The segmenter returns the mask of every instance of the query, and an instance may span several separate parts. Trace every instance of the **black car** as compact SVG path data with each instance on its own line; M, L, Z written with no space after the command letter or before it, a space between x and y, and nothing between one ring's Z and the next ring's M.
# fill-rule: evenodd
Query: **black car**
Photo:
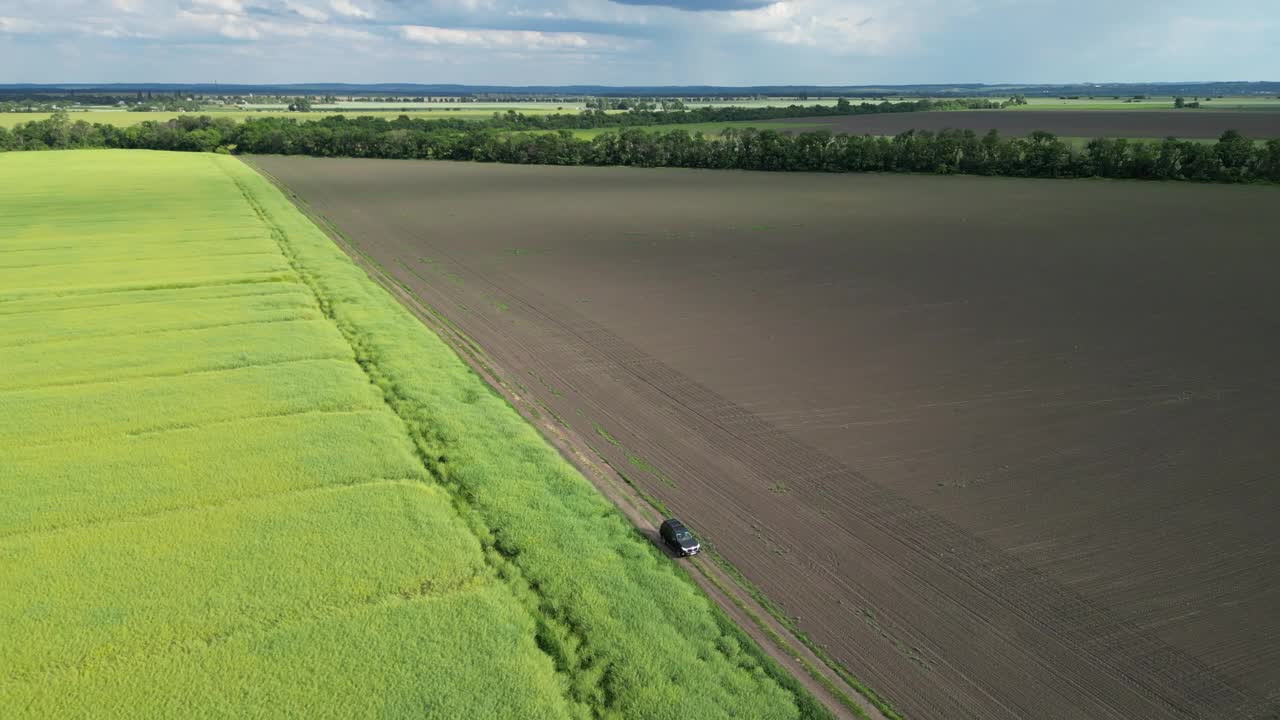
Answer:
M680 556L691 556L697 554L700 550L700 545L691 532L678 520L673 517L664 521L660 527L660 535L664 543Z

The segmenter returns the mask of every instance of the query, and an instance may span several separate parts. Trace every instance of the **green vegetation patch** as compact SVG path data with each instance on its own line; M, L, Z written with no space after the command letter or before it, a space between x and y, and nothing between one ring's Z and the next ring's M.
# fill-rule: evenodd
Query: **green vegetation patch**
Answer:
M446 595L404 599L394 596L381 603L361 605L254 632L239 633L210 643L206 648L175 656L176 662L158 662L152 657L130 657L88 673L69 668L48 673L40 682L0 686L0 703L23 709L17 717L140 717L205 718L464 718L565 718L567 713L554 702L558 688L527 640L534 628L528 616L511 612L511 597L501 585L479 587Z
M78 384L14 391L6 395L6 409L9 421L0 426L0 445L41 445L93 437L112 432L133 436L225 423L256 417L296 416L305 413L332 413L380 410L384 402L378 390L366 382L361 369L349 360L304 360L298 362L191 373L175 376L144 377L96 384Z
M244 295L206 299L175 297L180 312L175 312L175 305L160 303L144 303L133 306L115 304L116 296L98 295L96 299L105 304L92 307L53 309L38 313L13 313L0 316L0 348L29 344L45 344L62 341L150 334L171 331L184 331L225 326L321 319L322 314L314 298L296 285L289 285L286 291L263 295ZM56 352L59 348L42 348L31 352ZM7 308L7 304L0 300L0 312Z
M0 366L6 369L0 376L0 391L114 381L138 377L157 377L270 365L312 359L354 359L350 347L332 325L322 319L239 325L227 325L198 329L61 340L54 353L22 346L0 347Z
M660 482L668 487L675 488L675 484L665 473L642 458L630 452L626 452L626 458L629 464L641 471L651 475Z
M592 421L592 424L594 431L611 445L621 447L621 443L609 433L600 423Z
M196 652L230 635L265 630L400 597L444 595L489 581L480 548L459 521L442 490L420 483L373 482L350 487L264 498L212 508L195 508L70 532L26 536L6 543L0 566L5 577L26 592L0 596L0 620L9 631L0 637L0 650L10 677L29 678L109 648L113 661L176 649ZM451 539L449 553L421 540L424 535ZM97 582L83 582L83 568L93 568ZM198 543L173 542L184 537L199 538ZM62 627L77 627L77 633L60 632Z

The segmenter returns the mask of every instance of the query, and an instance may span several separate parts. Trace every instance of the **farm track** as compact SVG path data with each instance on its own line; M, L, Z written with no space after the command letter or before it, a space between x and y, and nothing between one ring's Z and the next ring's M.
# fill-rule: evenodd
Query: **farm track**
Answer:
M1275 694L1259 693L1091 596L1078 592L1013 554L864 475L632 344L547 291L488 263L475 263L476 252L415 213L354 202L349 185L334 195L294 174L288 159L257 160L340 228L364 263L377 268L403 299L413 296L464 357L488 377L554 440L558 433L576 441L561 450L599 484L611 473L590 471L602 462L627 482L600 485L615 500L620 486L636 490L619 504L635 520L638 505L675 505L725 558L761 588L804 633L910 717L1264 717L1275 708ZM414 163L373 163L370 168L408 174ZM511 188L504 177L493 182L498 202ZM903 312L946 306L920 301ZM592 171L602 184L624 176ZM1159 385L1144 393L1158 400ZM300 161L312 173L318 161Z

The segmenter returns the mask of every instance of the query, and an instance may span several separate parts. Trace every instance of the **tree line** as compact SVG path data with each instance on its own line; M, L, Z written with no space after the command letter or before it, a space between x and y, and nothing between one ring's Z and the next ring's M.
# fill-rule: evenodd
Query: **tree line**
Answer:
M647 104L634 106L626 112L609 112L594 108L580 113L563 113L543 115L526 115L512 110L495 114L489 125L508 130L542 130L581 129L723 122L752 122L784 119L971 109L1002 109L1011 102L968 98L944 100L926 100L870 103L864 102L856 104L842 98L832 105L823 104L756 107L714 106L659 109Z
M10 131L0 127L0 151L81 148L122 148L204 152L446 160L531 164L709 168L778 171L848 172L906 172L1033 177L1091 177L1233 182L1280 182L1280 138L1258 143L1229 130L1213 143L1169 139L1153 142L1098 138L1078 147L1044 131L1024 137L1005 137L994 131L982 135L966 130L908 131L893 137L839 134L822 131L788 134L770 130L730 129L713 136L676 129L661 131L625 125L587 140L567 130L522 132L530 118L477 122L458 119L425 120L403 116L396 119L333 116L314 120L287 118L234 119L187 115L165 122L150 121L129 127L71 121L65 112L48 119L19 124Z

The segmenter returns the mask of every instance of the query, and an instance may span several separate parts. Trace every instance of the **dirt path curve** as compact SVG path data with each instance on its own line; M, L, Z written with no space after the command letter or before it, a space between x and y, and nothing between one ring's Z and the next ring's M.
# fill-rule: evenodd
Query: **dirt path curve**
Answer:
M538 411L532 398L524 396L503 378L502 370L487 362L484 352L443 316L397 282L390 274L359 251L326 219L308 206L302 199L261 168L248 163L280 189L360 267L453 348L469 366L538 428L545 438L632 522L638 532L673 559L686 566L687 575L717 606L839 720L889 720L887 715L775 618L764 605L708 555L678 559L659 541L658 527L662 520L662 511L615 472L607 461L601 462L591 457L591 445L574 432Z

